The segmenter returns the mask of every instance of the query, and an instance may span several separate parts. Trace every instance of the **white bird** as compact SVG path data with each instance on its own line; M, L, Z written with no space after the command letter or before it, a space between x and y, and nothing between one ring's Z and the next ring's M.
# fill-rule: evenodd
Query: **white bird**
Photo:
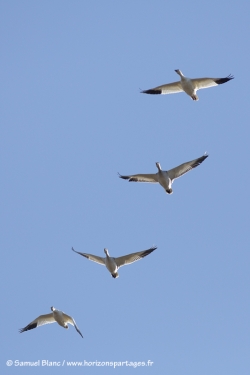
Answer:
M192 79L185 77L181 71L178 69L174 71L181 77L180 81L162 85L148 90L141 91L141 93L152 94L172 94L181 92L185 92L195 101L200 100L196 94L197 90L211 87L226 83L234 78L232 75L230 75L224 78L198 78Z
M82 334L78 328L74 319L70 316L52 306L51 308L52 312L53 313L42 315L41 315L34 320L25 327L19 330L20 333L30 330L43 325L57 322L59 325L66 329L68 329L68 324L69 324L73 325L78 333L83 337Z
M167 171L162 170L159 162L156 162L156 165L159 171L155 174L143 174L129 175L125 176L118 173L119 177L123 179L129 180L129 182L138 182L155 183L159 183L164 189L168 194L172 194L173 190L172 189L172 185L174 180L186 173L192 169L200 165L208 156L206 153L201 157L193 160L182 164L174 168Z
M143 258L148 255L152 252L158 248L154 246L147 250L142 251L115 258L114 257L110 257L108 250L109 249L104 248L104 251L106 255L106 257L101 257L94 255L75 251L73 247L72 248L73 251L85 257L90 260L102 265L106 266L106 267L111 274L113 278L115 278L119 277L118 270L122 266L130 264Z

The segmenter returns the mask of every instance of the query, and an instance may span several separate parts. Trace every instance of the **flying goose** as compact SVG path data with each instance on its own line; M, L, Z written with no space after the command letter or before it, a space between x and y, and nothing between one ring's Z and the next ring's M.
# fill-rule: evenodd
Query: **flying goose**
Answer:
M52 312L53 313L42 315L41 315L34 320L25 327L19 330L20 333L30 330L43 325L57 322L58 324L64 328L68 329L68 324L70 324L74 326L76 330L81 336L83 338L82 334L78 328L74 319L68 315L52 306L51 308Z
M192 79L185 77L181 71L178 69L174 71L179 75L181 79L180 81L162 85L148 90L141 91L141 93L152 94L172 94L181 92L185 92L195 101L200 100L196 94L197 90L211 87L226 83L234 78L231 74L224 78L198 78Z
M125 179L130 181L128 182L140 182L155 183L159 183L164 189L168 194L172 194L173 190L172 189L172 184L174 180L186 173L192 169L200 165L208 156L206 153L201 157L193 160L182 164L174 168L167 171L162 170L159 162L156 162L156 165L159 171L155 174L142 174L130 175L126 176L118 174L120 178Z
M143 258L148 255L152 252L158 248L154 246L150 248L150 249L138 252L115 258L110 256L107 248L104 248L104 252L106 255L106 257L101 257L94 255L75 251L73 247L72 248L73 251L85 257L90 260L102 265L106 266L106 267L111 274L113 278L118 278L119 276L118 272L117 272L120 267L130 264Z

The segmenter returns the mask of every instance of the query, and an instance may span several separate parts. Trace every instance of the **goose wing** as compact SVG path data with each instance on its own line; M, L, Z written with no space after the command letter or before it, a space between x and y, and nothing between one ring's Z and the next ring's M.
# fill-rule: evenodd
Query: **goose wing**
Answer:
M158 248L154 246L150 248L150 249L134 253L129 254L124 256L119 257L114 259L118 267L118 268L122 266L130 264L143 258L148 255L152 252Z
M95 255L79 252L75 251L73 247L72 246L72 250L77 253L81 255L90 260L102 265L105 265L105 258L100 257Z
M63 314L64 318L66 322L66 323L70 324L75 327L76 330L81 336L83 339L83 336L78 327L76 324L75 320L70 316L64 313Z
M173 180L178 178L192 169L200 165L208 156L209 155L205 154L201 157L188 162L182 164L168 171L167 172L169 176L173 183Z
M173 94L181 92L183 92L183 90L180 81L176 82L174 82L166 84L150 89L141 91L141 93L150 94Z
M55 321L53 314L54 313L50 313L50 314L41 315L30 323L25 327L19 330L20 333L24 332L46 324L54 323Z
M219 84L223 84L235 78L231 75L228 76L224 78L201 78L191 79L192 82L196 90L203 89L219 85Z
M129 176L120 175L118 172L119 177L123 179L129 180L129 182L138 182L153 183L157 183L158 181L157 174L145 174L127 175Z

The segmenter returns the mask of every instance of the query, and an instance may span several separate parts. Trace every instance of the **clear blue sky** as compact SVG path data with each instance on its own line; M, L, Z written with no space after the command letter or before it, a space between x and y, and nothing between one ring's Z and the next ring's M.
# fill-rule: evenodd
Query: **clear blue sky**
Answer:
M250 63L249 50L249 1L110 1L101 1L1 1L0 17L1 47L1 133L0 142L1 164L1 283L2 319L1 374L21 374L70 373L67 367L48 369L42 366L31 369L5 365L7 360L32 361L42 360L57 361L154 361L152 367L136 368L73 368L72 373L118 373L189 375L250 374L249 231L249 88L246 81ZM186 94L157 96L143 95L138 91L179 79L174 69L181 69L187 77L224 77L231 73L236 78L222 86L198 92L200 100L194 103ZM159 161L165 170L202 155L206 150L210 155L203 164L174 183L171 197L158 185L128 183L118 178L117 174L156 173L155 161ZM120 269L120 277L114 280L105 269L72 252L72 245L76 250L103 256L105 246L114 257L146 249L157 244L158 249L142 261ZM80 337L73 327L66 331L54 323L19 335L18 331L42 313L49 313L52 305L74 317L84 337Z

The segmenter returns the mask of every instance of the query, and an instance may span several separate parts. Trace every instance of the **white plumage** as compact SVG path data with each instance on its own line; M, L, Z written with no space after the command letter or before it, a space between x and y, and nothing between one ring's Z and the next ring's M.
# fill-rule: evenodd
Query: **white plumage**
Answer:
M72 246L72 250L77 253L85 257L90 260L102 265L106 266L106 267L111 274L113 278L115 278L119 277L118 270L122 266L130 264L143 258L148 255L152 252L158 248L156 247L151 247L150 249L138 252L115 258L110 256L108 251L105 247L104 251L106 255L106 257L101 257L94 255L75 251L73 247Z
M174 71L179 75L181 79L180 81L162 85L148 90L141 91L141 93L150 94L173 94L185 91L194 101L200 100L196 94L199 89L203 89L219 85L227 82L235 78L231 75L224 78L196 78L192 79L185 77L181 71L178 69Z
M42 315L41 315L34 320L25 327L19 330L20 333L27 331L46 324L49 324L57 322L58 324L64 328L68 329L68 324L69 324L73 325L78 333L83 337L82 334L78 328L74 319L70 316L52 306L51 308L52 312L53 313Z
M159 162L156 162L156 165L159 171L155 174L148 174L122 175L118 174L120 178L128 180L131 182L138 182L155 183L159 183L164 189L168 194L172 194L173 190L172 189L172 184L174 180L186 173L192 169L200 165L209 155L205 154L201 157L193 160L182 164L174 168L167 171L162 170Z

